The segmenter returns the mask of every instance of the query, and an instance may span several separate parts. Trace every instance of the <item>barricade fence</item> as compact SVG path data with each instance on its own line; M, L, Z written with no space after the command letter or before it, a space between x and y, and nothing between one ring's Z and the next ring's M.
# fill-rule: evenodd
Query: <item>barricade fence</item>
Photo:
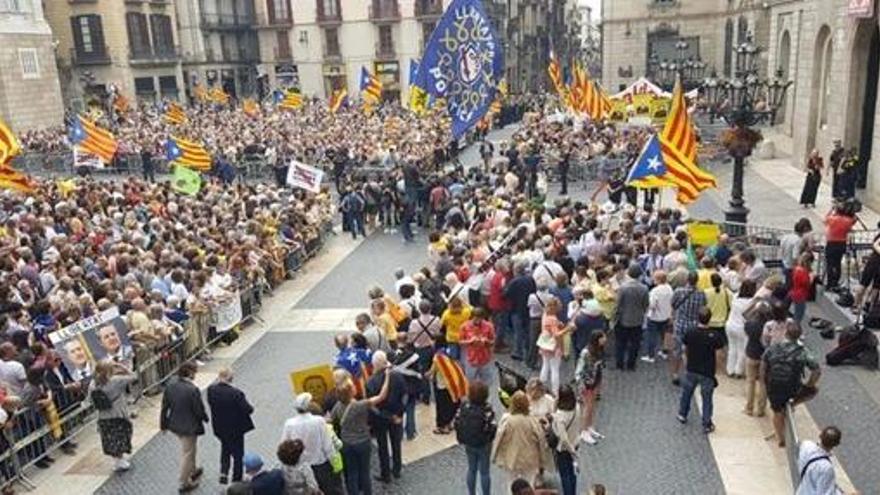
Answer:
M26 470L45 461L53 452L66 449L77 434L95 422L96 412L88 398L87 383L80 382L82 386L51 390L31 406L6 412L12 416L0 435L0 488L5 489L17 482L30 489L35 487L26 474ZM217 316L212 308L195 308L188 312L188 318L180 324L181 330L169 342L155 346L136 346L133 365L137 379L129 388L127 395L130 403L135 403L142 398L158 395L167 381L174 376L184 363L197 359L223 340L231 342L236 330L216 331ZM320 227L318 238L307 245L290 251L285 262L289 278L322 248L328 235L332 234L333 224L328 222ZM239 289L241 316L236 328L257 319L262 302L263 286L253 283Z

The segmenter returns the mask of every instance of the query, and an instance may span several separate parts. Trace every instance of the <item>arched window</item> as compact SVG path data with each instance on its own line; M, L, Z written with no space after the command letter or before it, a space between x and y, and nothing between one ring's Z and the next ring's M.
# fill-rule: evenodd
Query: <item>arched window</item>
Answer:
M832 89L831 80L833 45L833 39L829 29L826 34L826 38L821 46L822 59L821 72L820 101L819 105L820 112L819 125L821 129L826 126L828 122L828 109L830 102Z

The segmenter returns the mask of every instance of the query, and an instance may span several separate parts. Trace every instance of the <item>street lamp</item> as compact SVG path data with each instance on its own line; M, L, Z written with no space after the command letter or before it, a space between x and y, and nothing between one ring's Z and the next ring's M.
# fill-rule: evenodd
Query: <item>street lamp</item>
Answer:
M713 71L712 75L703 82L701 90L709 105L712 118L719 116L731 127L720 135L720 141L734 160L734 172L729 209L725 212L726 222L736 224L746 224L749 210L745 206L743 195L743 173L745 158L750 156L755 146L762 138L761 133L751 127L765 122L772 125L775 121L776 113L784 102L786 92L793 82L783 80L783 72L778 69L773 80L762 80L758 74L757 61L761 48L753 44L750 35L746 41L735 47L736 61L736 73L732 80L719 79Z

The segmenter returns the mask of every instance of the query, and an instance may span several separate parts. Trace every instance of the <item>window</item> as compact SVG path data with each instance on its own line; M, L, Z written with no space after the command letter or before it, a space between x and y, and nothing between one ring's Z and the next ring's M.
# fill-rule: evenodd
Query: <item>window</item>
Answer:
M145 15L140 13L130 12L126 14L126 22L129 40L131 55L136 56L150 55L150 43L147 25L147 19Z
M340 17L340 12L338 3L338 0L317 0L320 2L318 11L323 14L323 17L328 18L336 18Z
M267 0L267 10L269 17L270 23L289 22L291 19L290 4L290 0Z
M38 79L40 75L38 55L37 49L33 48L21 48L18 50L23 79Z
M822 88L820 96L820 127L825 128L828 123L828 109L834 89L831 84L833 41L833 37L829 35L825 44L822 59Z
M106 51L104 42L101 18L99 15L90 14L73 17L71 19L71 23L74 40L75 50L78 58L85 58L89 56L106 56Z
M291 55L289 35L288 31L282 30L277 32L277 46L276 59L290 59Z
M154 49L157 54L170 55L174 53L174 41L170 16L162 14L155 14L150 16L150 21L153 44Z
M383 53L393 53L394 48L393 44L393 40L391 26L387 25L379 26L380 52Z
M325 54L329 56L340 56L340 48L337 29L333 28L329 28L325 30L325 41L326 43L325 47L326 51Z

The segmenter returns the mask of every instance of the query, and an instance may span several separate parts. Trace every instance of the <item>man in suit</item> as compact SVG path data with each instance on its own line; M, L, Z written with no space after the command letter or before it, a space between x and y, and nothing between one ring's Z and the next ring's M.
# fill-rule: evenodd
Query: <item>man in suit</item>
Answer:
M377 350L372 356L373 373L366 385L367 397L378 396L385 381L385 373L392 373L388 383L388 397L371 416L373 432L378 444L378 454L380 465L380 476L375 479L384 483L390 483L392 473L395 478L400 478L402 469L401 446L403 431L403 418L405 410L405 397L407 390L405 378L399 373L392 371L385 352ZM391 459L389 459L389 442L391 453Z
M224 368L219 372L217 381L208 387L207 394L208 405L211 411L211 421L214 434L221 443L220 466L220 485L226 485L229 481L228 476L230 465L232 459L232 482L242 481L243 470L244 442L244 435L255 428L251 418L254 409L248 402L244 393L232 385L233 374L230 369Z
M186 362L178 369L178 378L168 385L163 395L160 419L160 428L161 432L170 431L176 435L180 441L182 450L181 469L179 479L179 493L185 493L191 491L198 487L198 479L203 473L202 468L196 466L197 438L205 433L204 423L208 421L200 391L193 381L197 368L193 362Z

